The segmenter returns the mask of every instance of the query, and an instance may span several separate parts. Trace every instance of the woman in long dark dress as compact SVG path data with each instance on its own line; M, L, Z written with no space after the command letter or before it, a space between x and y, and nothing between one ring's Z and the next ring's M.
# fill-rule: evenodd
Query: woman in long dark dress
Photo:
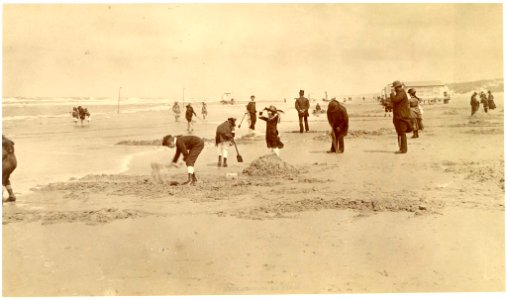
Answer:
M275 106L270 106L270 107L263 109L268 111L268 116L266 117L261 114L263 114L262 110L259 114L259 119L263 120L267 122L266 129L266 143L268 148L279 157L279 150L283 148L284 146L280 139L278 134L277 125L280 121L280 117L278 113L284 111L277 110Z

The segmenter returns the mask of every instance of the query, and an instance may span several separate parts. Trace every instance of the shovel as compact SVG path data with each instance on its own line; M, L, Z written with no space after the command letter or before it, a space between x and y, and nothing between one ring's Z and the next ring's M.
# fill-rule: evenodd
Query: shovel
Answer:
M245 117L247 114L246 112L243 116L243 117L240 122L238 126L238 128L240 128L242 123L245 118Z
M235 140L232 140L233 143L237 153L237 160L240 164L241 163L243 162L243 158L242 157L239 153Z

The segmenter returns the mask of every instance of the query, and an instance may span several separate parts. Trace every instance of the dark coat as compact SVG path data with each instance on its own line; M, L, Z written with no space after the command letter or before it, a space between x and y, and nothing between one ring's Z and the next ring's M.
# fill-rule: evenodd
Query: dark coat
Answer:
M297 109L299 117L300 116L309 116L308 111L310 107L309 100L306 98L302 96L300 96L295 102L295 108ZM303 112L300 111L304 110L303 111Z
M402 89L396 94L391 93L390 98L392 103L393 109L393 120L400 119L410 119L410 110L409 101L406 92Z
M176 140L176 151L173 160L175 164L178 160L181 153L183 156L183 160L187 162L187 166L190 163L187 159L193 150L198 150L197 156L204 147L204 143L203 139L196 136L178 136ZM196 156L192 164L195 162Z
M260 115L258 118L267 122L266 129L266 139L267 147L270 148L283 148L284 144L281 141L278 135L277 125L279 121L279 116L278 114L274 114L271 118Z
M254 101L250 101L247 105L246 107L247 111L251 114L253 113L254 115L257 111L256 110L256 103Z
M189 123L192 119L192 115L193 115L197 116L195 112L192 107L187 107L185 115L185 117Z
M348 114L346 108L337 101L333 100L328 104L327 113L327 118L330 125L333 130L339 129L339 135L346 136L348 132L349 122Z
M216 132L216 136L215 140L217 145L222 142L232 141L234 137L234 127L229 120L228 120L218 126Z

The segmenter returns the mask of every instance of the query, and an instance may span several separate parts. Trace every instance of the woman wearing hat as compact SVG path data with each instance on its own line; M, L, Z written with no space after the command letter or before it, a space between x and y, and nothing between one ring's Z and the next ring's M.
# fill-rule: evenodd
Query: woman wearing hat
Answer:
M259 114L259 119L263 120L267 122L266 129L266 139L267 147L271 149L278 157L279 155L279 149L282 149L284 145L281 141L278 135L277 125L280 121L280 117L278 112L284 112L276 109L276 107L271 105L267 108L263 109L268 111L268 116L266 117L261 114L263 114L262 110Z
M416 95L416 90L412 88L411 88L407 91L411 98L409 99L411 115L413 127L413 134L412 138L419 138L418 132L419 130L423 130L422 117L423 111L420 105L421 98L420 100Z
M185 117L188 123L187 128L187 130L189 133L193 132L192 119L193 115L197 116L190 103L186 106L186 110Z

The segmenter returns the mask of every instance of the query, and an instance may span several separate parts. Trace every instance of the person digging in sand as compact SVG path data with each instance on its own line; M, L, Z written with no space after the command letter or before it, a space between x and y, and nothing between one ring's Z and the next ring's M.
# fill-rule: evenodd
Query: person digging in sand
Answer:
M284 112L276 109L276 107L271 105L267 108L263 109L268 111L268 116L266 117L262 115L263 111L259 112L259 119L263 120L267 122L266 129L266 139L267 147L271 149L273 153L279 156L279 150L283 148L284 144L281 141L278 134L277 126L280 121L280 117L278 112Z
M196 136L189 135L185 136L179 135L180 136L165 135L162 141L162 145L167 147L172 148L176 147L176 151L173 159L171 164L175 167L178 167L177 163L179 158L180 154L182 154L187 167L188 178L186 182L183 183L183 185L196 185L197 179L194 170L194 165L199 155L204 147L204 140Z
M235 135L234 131L236 124L236 118L228 118L225 122L221 124L217 127L215 140L219 155L218 158L218 167L227 167L227 163L228 153L229 146L231 146ZM222 157L223 159L223 165L222 162Z

